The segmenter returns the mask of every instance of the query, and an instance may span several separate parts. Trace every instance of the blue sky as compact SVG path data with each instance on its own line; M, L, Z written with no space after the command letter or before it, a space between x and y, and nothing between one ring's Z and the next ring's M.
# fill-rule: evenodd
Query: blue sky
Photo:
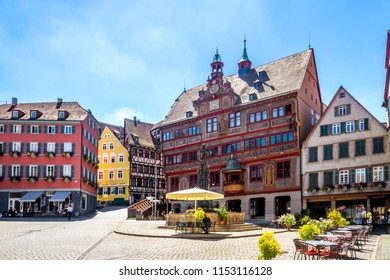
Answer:
M136 116L143 121L154 123L162 120L184 87L189 88L205 83L210 71L210 63L217 47L224 63L224 72L226 76L237 73L237 63L242 54L244 33L246 34L248 55L255 67L307 49L310 41L315 53L323 103L327 105L341 84L380 121L385 122L385 111L382 107L385 75L385 47L387 32L390 27L390 1L340 1L218 0L176 1L172 0L138 1L121 0L99 1L57 1L53 0L29 1L10 1L0 0L0 103L11 102L11 97L17 97L19 103L53 101L60 97L65 101L78 101L85 109L90 109L99 121L122 125L124 117L131 118Z

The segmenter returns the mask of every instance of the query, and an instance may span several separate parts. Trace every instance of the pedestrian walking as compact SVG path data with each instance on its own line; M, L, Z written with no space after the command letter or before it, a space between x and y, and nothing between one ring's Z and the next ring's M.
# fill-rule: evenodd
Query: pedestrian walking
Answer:
M69 206L67 208L67 212L68 220L71 220L71 218L73 210L72 206L69 204Z

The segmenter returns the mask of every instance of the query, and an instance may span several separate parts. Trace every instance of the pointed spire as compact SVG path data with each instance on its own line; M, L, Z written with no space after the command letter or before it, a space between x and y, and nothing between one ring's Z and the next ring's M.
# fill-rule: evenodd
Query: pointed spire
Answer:
M244 48L242 56L238 63L238 74L241 75L247 74L251 68L252 64L248 57L246 47L246 37L244 34Z
M240 60L240 62L243 61L248 61L249 59L247 54L246 45L246 37L244 33L244 42L243 40L244 44L244 48L242 56Z
M216 54L214 55L213 62L221 62L221 57L218 52L218 48L216 48Z

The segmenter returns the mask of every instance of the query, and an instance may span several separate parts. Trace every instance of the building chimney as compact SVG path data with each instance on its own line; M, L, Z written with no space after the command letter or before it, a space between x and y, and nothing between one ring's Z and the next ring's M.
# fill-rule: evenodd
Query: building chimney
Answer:
M14 97L12 99L12 106L16 106L17 104L17 99L18 98Z
M57 100L56 109L60 108L62 104L63 100L62 98L57 98Z
M134 125L137 126L137 119L135 115L134 118Z

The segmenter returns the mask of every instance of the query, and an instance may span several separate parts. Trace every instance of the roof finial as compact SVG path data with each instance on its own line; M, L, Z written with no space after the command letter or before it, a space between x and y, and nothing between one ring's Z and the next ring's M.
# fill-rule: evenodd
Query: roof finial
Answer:
M246 49L246 34L244 34L244 41L243 39L244 44L244 48L242 56L240 60L240 61L244 61L249 60Z
M310 40L311 42L310 38L311 40L310 35L310 30L308 34L309 45L308 46L310 50L311 48L311 43Z
M186 92L186 83L184 78L184 92Z

